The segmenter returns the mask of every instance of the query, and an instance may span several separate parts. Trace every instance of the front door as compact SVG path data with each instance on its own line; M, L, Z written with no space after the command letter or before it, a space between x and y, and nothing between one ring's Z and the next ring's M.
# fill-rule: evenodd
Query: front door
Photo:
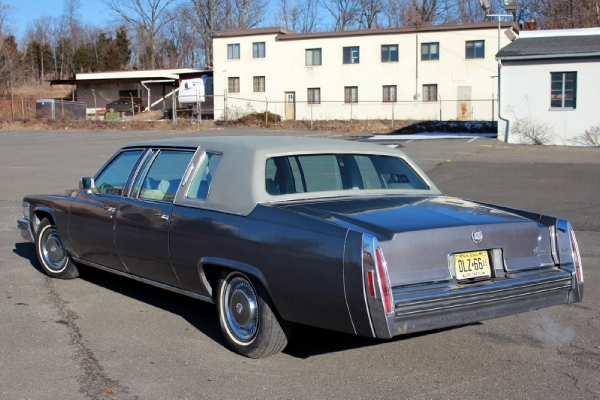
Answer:
M295 120L295 92L285 92L285 119L288 120Z
M169 234L173 202L183 176L194 153L193 151L179 150L154 150L152 155L146 158L134 183L130 197L121 199L115 221L114 236L116 250L130 273L172 286L181 287L179 281L171 265L169 245Z
M91 192L81 191L71 203L69 222L69 235L80 258L86 261L121 270L125 269L116 252L113 235L114 221L123 193L132 171L143 151L139 149L118 153L95 178L96 189Z

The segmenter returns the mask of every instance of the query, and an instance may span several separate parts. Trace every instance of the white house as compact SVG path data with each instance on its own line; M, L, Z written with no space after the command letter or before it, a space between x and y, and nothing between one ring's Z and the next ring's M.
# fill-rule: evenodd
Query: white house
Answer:
M523 31L517 40L505 47L496 55L501 64L499 96L500 120L498 126L498 139L511 143L534 142L561 145L583 144L581 138L585 131L593 127L600 127L600 105L598 98L600 91L600 28L535 31Z
M223 119L227 115L267 110L288 119L311 120L334 119L393 119L440 120L495 120L498 70L495 55L501 47L506 46L519 30L516 24L503 22L500 27L494 22L476 24L298 34L281 28L268 28L214 32L213 37L215 119Z

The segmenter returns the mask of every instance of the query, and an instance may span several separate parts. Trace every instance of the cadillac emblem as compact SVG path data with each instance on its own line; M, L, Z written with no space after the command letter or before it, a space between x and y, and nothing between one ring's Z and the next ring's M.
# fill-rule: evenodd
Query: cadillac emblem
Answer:
M482 241L483 237L483 233L479 230L475 231L473 231L471 237L474 243L478 244Z

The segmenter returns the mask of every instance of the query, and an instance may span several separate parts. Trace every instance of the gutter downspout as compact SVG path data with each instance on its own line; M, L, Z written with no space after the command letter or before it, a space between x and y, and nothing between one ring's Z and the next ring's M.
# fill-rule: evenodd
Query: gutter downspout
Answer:
M506 123L505 134L505 143L509 143L510 124L510 120L507 119L502 116L502 105L501 101L502 97L501 92L502 94L502 67L501 60L498 60L498 119L503 121Z

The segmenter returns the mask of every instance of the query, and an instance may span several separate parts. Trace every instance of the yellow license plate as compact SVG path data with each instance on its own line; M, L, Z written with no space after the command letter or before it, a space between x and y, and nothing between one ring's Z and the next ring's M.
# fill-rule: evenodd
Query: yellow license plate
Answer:
M459 253L454 255L455 272L457 280L461 280L474 278L487 277L491 277L491 269L487 251L476 251L474 252Z

